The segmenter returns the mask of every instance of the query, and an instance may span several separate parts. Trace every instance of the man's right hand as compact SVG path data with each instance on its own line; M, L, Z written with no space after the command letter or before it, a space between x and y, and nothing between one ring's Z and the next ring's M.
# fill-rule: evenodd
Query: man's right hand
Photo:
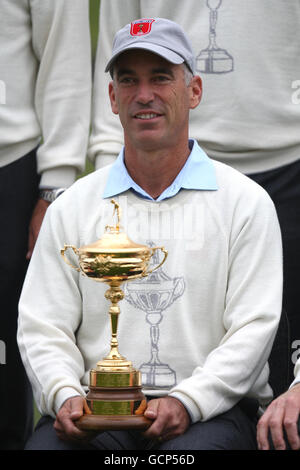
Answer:
M91 439L95 434L90 432L85 432L79 429L73 422L77 420L84 414L91 414L90 410L85 399L80 396L76 396L70 398L65 401L59 410L56 416L56 419L54 424L54 428L59 438L63 440L72 441L80 441L85 442Z

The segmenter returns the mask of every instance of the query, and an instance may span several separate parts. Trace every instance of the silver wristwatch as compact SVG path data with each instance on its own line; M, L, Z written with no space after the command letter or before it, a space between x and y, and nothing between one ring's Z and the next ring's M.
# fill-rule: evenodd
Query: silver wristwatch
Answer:
M67 188L57 188L53 189L41 189L39 193L39 197L50 203L51 203L58 198L57 197L63 193L66 189Z

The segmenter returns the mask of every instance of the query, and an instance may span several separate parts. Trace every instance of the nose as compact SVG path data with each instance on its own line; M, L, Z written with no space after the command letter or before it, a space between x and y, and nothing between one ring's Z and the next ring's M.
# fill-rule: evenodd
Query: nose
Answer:
M151 86L152 85L146 82L140 82L137 89L136 96L136 101L139 103L144 105L152 101L153 101L154 97L153 91Z

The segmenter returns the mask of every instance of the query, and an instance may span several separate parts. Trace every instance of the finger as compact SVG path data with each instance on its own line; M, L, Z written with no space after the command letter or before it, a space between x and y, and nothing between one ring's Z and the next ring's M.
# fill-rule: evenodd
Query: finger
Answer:
M60 439L67 442L72 442L81 443L88 442L91 438L91 436L87 433L83 433L79 436L72 435L68 435L62 430L57 430L56 428L56 433L59 439Z
M274 413L271 417L269 422L271 435L274 447L277 450L285 450L286 446L283 433L283 429L284 411L285 413L284 407L279 403L277 407L276 408L276 413Z
M62 419L61 421L57 420L56 421L54 425L55 430L59 438L64 439L62 440L82 441L88 439L90 436L90 434L81 430L75 425L71 419Z
M71 412L70 417L72 421L76 421L84 414L92 414L92 413L87 403L86 399L85 399L81 397L74 397L74 400L71 401ZM84 431L80 429L76 426L76 423L74 423L76 430L75 436L73 436L77 439L86 440L92 439L90 438L96 433L94 433L90 431ZM79 431L77 434L77 430Z
M292 449L292 450L296 450L300 449L300 439L299 439L297 423L293 422L294 423L285 423L284 425L286 432L287 439Z
M70 416L71 420L76 420L80 417L81 417L88 407L86 400L81 397L73 397L75 398L70 401Z
M268 435L269 428L267 418L268 417L264 416L259 420L257 427L257 438L258 446L259 450L269 450L269 446Z
M66 412L59 413L56 418L55 424L54 426L56 431L64 433L68 437L74 439L84 439L88 434L78 428L74 422L75 421L82 416L83 412L83 399L79 396L78 399L74 399L70 400L69 406L70 406L69 410Z
M70 439L66 434L63 429L60 425L57 420L56 420L53 426L59 439L66 441L70 440Z
M260 419L257 426L257 436L258 448L261 450L269 450L270 445L269 442L269 437L270 423L273 417L277 415L277 401L275 401L270 404L268 408Z
M59 433L63 433L70 437L79 438L80 436L81 431L77 428L71 419L67 416L60 416L62 417L57 417L55 422L54 425L55 431Z
M147 405L147 407L144 413L144 416L149 419L153 420L153 422L149 428L143 434L144 437L149 439L153 438L157 438L159 435L158 431L156 431L157 424L153 427L154 423L158 416L159 402L160 401L156 399L152 399Z
M156 419L158 414L159 402L159 400L153 399L148 403L148 404L146 409L144 413L144 416L150 419Z
M86 414L92 414L92 412L87 403L85 399L83 403L84 411Z
M165 439L165 435L166 436L171 433L173 434L174 432L174 427L172 419L170 415L162 412L157 414L157 418L153 421L153 423L147 430L144 434L144 438L145 437L149 439L155 439L160 438Z
M170 433L166 433L162 435L157 438L158 443L163 443L175 438L176 436L177 438L177 434L175 434L171 432Z
M162 435L163 430L163 426L156 420L154 420L152 424L150 426L143 434L144 437L148 439L153 439L157 438Z
M300 440L298 432L298 424L299 412L297 407L293 406L289 407L287 407L283 423L287 438L290 445L293 450L298 450L300 447Z

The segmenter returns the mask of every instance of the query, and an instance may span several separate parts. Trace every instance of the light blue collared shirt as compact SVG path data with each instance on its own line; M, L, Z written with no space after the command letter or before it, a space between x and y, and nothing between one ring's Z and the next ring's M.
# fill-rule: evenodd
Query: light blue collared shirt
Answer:
M140 196L158 202L174 196L182 189L205 190L218 190L214 166L212 162L195 140L189 140L189 144L191 152L183 168L169 187L165 189L161 195L156 199L154 199L136 183L130 176L126 168L124 161L124 147L121 151L118 157L112 166L109 173L108 178L103 195L104 198L109 198L120 194L130 189L137 193Z

